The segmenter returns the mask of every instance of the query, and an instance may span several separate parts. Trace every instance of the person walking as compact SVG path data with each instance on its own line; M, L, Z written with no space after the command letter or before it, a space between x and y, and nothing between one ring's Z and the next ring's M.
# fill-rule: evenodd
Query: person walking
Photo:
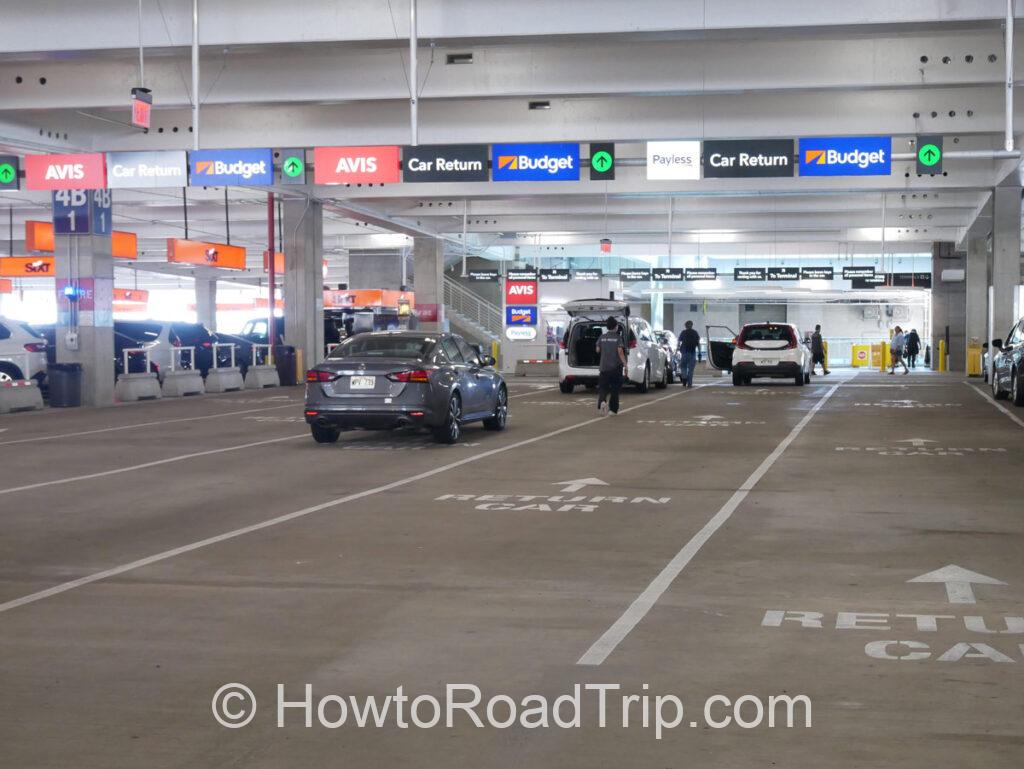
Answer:
M692 388L694 371L699 353L701 337L693 327L692 321L687 320L684 329L680 334L678 346L681 357L681 375L683 386L687 388Z
M911 329L906 338L906 353L910 368L916 369L916 361L921 349L921 341L916 329Z
M623 369L627 364L625 344L616 318L608 317L606 324L606 332L599 337L596 346L599 356L598 409L601 414L617 414L619 409L619 395L622 384Z
M906 336L900 326L896 326L894 335L890 343L891 364L890 375L894 375L897 364L902 365L905 375L910 372L903 358L906 344Z
M815 330L811 337L812 365L812 374L816 374L816 367L820 362L824 376L831 374L826 365L826 354L820 324L815 326Z

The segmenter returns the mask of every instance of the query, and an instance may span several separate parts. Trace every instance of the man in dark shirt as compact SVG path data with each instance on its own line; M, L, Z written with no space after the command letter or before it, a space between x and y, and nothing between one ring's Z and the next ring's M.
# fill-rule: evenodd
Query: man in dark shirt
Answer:
M609 317L606 322L607 331L599 337L596 346L599 357L598 410L603 414L617 414L619 409L619 393L621 388L623 368L627 363L624 341L619 329L619 322L613 317Z
M816 365L821 364L824 376L831 373L826 366L826 357L823 339L821 332L821 326L819 324L815 326L815 330L811 337L812 367L812 373L816 373Z
M693 327L693 322L688 320L679 338L679 349L681 356L682 381L684 387L693 388L693 376L699 351L701 338L699 334Z

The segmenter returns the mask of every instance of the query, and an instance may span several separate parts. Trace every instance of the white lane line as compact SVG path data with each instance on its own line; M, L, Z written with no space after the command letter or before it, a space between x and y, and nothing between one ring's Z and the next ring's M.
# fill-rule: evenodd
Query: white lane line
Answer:
M228 412L199 416L179 418L157 421L74 432L47 436L41 436L0 442L0 446L52 440L133 429L176 423L209 419L286 408L297 408L302 402L297 400L287 404Z
M814 416L840 387L839 382L831 387L763 462L754 471L714 516L690 539L616 621L577 661L578 665L598 666L602 664L605 660L646 615L708 540L723 526L756 485L799 435Z
M557 389L559 389L555 386L550 387L532 390L528 392L523 393L519 393L509 396L510 399L514 398L525 397L539 393L545 392Z
M278 525L344 504L408 485L474 462L563 434L598 422L607 421L609 417L600 416L537 436L487 451L387 484L338 498L188 544L73 580L0 604L1 613L140 568L222 542ZM621 410L622 414L643 408L710 385L697 385L691 390L683 390Z
M0 495L11 494L50 486L61 485L115 475L196 458L234 451L291 440L308 436L308 432L303 434L271 439L176 456L134 465L83 475L73 476L4 489L0 489Z
M1003 413L1020 427L1024 428L1024 421L1019 417L1008 409L1001 403L998 402L983 390L975 386L969 382L962 383L977 393L981 397Z

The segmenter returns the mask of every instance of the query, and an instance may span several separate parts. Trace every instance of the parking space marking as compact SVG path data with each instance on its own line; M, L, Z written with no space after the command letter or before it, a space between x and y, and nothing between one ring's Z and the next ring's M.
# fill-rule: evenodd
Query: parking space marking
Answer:
M698 552L727 521L756 485L801 433L806 426L838 389L838 382L826 392L778 445L751 474L712 518L690 539L625 611L577 661L577 665L600 666L626 637L642 620Z
M963 383L975 392L987 402L991 404L1019 426L1024 428L1024 422L1021 418L1014 414L1002 404L996 401L981 389L968 382Z
M294 435L187 454L99 472L85 475L73 476L40 482L22 486L0 489L0 495L11 494L56 485L61 485L115 475L205 456L241 450L254 447L307 437L308 433Z
M533 389L528 392L514 394L509 396L510 399L523 397L527 397L543 392L559 389L555 386L548 387Z
M201 416L188 417L111 427L46 436L39 436L0 442L0 446L3 446L51 440L118 431L176 423L201 420L287 408L297 407L302 401L296 400L286 404L268 407L242 410Z
M341 497L191 543L73 580L0 604L0 613L49 598L81 587L206 547L298 519L328 509L408 485L484 459L561 435L609 419L599 416L540 435L455 461L394 482ZM620 410L621 414L644 408L710 385L697 385L692 389L685 389Z

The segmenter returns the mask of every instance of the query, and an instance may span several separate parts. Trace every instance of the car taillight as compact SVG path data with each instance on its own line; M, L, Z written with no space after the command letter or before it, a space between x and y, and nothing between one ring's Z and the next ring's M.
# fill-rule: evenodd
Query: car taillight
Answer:
M567 349L567 345L565 339L563 339L559 341L559 347L562 351Z
M629 349L636 349L638 344L637 340L635 338L629 341Z
M424 370L414 370L410 371L395 372L387 375L387 377L390 381L404 383L429 383L429 373Z
M212 343L208 341L202 343L202 347L206 349L208 349L212 347Z
M39 343L28 343L23 346L25 350L31 353L41 353L45 352L47 346L45 342Z
M328 382L337 378L337 375L332 372L314 369L312 370L308 370L306 374L306 382Z
M741 340L737 340L735 343L735 347L738 349L747 350L751 349Z

